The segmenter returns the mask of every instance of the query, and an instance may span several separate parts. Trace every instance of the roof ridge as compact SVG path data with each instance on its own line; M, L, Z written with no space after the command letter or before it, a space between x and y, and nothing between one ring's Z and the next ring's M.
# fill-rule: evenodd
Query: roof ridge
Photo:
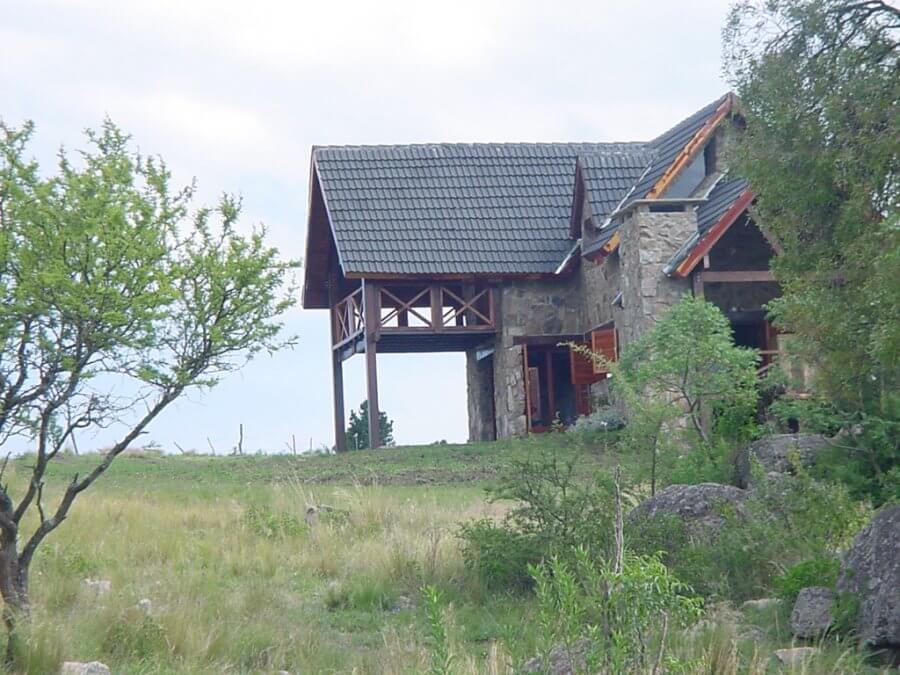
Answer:
M313 152L322 149L336 150L345 149L351 150L356 149L388 149L411 148L449 147L494 147L498 146L509 147L558 147L581 146L632 146L644 149L649 145L649 141L546 141L482 142L450 142L391 143L377 144L337 144L311 145Z
M687 116L658 135L647 143L652 146L656 145L666 137L672 134L680 128L700 118L708 116L718 108L727 98L733 92L729 91L711 102Z

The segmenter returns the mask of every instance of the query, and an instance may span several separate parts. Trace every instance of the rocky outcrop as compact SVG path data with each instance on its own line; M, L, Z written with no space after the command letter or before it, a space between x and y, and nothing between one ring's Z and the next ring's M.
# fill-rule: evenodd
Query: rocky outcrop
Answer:
M843 558L837 589L838 594L851 594L858 603L855 627L859 638L871 646L900 649L900 504L881 508L869 524L859 533Z
M817 434L779 434L765 437L752 443L738 451L735 461L735 484L741 488L749 488L752 481L752 457L757 460L765 474L790 474L794 469L794 459L798 460L801 466L809 467L815 464L819 455L831 447L831 443L827 437Z
M831 589L824 587L809 587L801 590L795 602L791 615L790 622L791 630L794 636L805 639L814 639L824 634L832 626L832 608L834 600L834 595Z
M800 666L803 662L819 653L819 649L811 647L796 647L798 648L780 649L775 651L773 655L774 659L780 664L790 666Z
M572 675L576 673L584 672L587 666L586 655L590 648L590 641L586 639L580 639L569 649L562 645L555 647L549 655L549 662L546 667L542 658L538 657L531 659L524 664L521 673L548 673L552 675Z
M747 493L735 487L712 483L705 483L696 485L674 485L665 489L643 502L630 512L627 519L630 526L665 517L676 517L683 522L689 535L695 539L715 539L726 519L724 513L730 511L740 518L747 517L746 508Z
M60 671L60 675L110 675L110 668L97 660L92 662L64 662L61 667Z

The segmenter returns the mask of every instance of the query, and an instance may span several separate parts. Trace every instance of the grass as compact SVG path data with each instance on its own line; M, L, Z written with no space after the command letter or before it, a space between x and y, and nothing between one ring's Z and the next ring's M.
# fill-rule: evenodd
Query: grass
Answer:
M540 448L582 453L598 468L628 461L601 442L573 445L567 436L513 442L398 448L331 457L257 456L240 457L174 456L141 453L120 457L97 485L80 498L66 523L42 547L33 567L31 588L35 614L23 657L28 673L54 673L62 660L103 660L116 674L147 673L427 673L432 662L430 629L421 590L426 585L439 589L454 666L458 672L511 673L538 649L533 605L528 597L487 594L465 573L455 535L459 521L482 516L501 517L508 505L486 503L482 488L509 462ZM714 673L772 673L771 649L789 644L780 618L754 617L767 631L758 645L740 637L741 619L722 613L715 630L674 637L677 653L701 665L715 658L720 666L695 671ZM857 654L831 647L801 672L861 672ZM73 475L91 467L97 458L68 456L56 463L48 479L49 502ZM17 459L6 472L13 487L24 482L29 459ZM86 578L111 580L112 591L100 597L83 583ZM309 504L329 505L314 526L305 524ZM142 598L151 600L149 613L137 605Z

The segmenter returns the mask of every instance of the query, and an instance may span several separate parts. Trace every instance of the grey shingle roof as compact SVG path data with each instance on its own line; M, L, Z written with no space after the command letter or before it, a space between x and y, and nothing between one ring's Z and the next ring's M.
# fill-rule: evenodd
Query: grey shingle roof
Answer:
M698 206L697 211L698 227L699 235L703 234L719 220L738 198L749 186L749 182L742 178L726 179L718 183L709 194L706 202Z
M742 178L726 178L718 182L707 197L707 201L697 207L698 230L678 250L664 268L664 273L669 274L679 266L690 254L705 233L722 218L735 202L749 187L749 182Z
M657 183L685 146L714 114L720 105L724 102L728 95L728 94L709 104L651 141L648 145L654 156L651 167L636 185L628 201L645 198L653 186Z
M627 153L582 155L578 160L581 167L587 198L591 206L591 210L598 226L602 225L607 216L612 213L644 173L652 159L652 154L646 150L637 148Z
M322 185L345 273L416 274L515 274L552 273L573 246L568 235L576 157L589 156L597 163L632 165L631 155L644 149L644 143L549 143L545 144L451 144L379 146L326 146L314 148L313 159ZM610 191L626 181L617 178L598 183L598 205L613 201Z

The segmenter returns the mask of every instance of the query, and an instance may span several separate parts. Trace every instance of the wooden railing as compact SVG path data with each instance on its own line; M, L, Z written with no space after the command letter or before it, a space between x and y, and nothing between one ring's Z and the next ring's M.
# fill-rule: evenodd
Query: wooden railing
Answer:
M363 292L361 287L336 304L332 311L332 319L335 324L335 346L341 345L362 334L364 330Z
M333 309L335 347L344 345L360 337L366 329L366 298L375 305L370 314L377 322L373 330L377 332L449 332L490 331L495 328L495 290L490 286L458 283L382 283L368 282L371 286L368 293L361 287L337 303Z
M492 330L495 325L495 311L494 294L491 287L444 283L410 285L388 284L380 285L376 294L378 305L376 316L380 317L379 331L429 331L434 332L455 331Z

